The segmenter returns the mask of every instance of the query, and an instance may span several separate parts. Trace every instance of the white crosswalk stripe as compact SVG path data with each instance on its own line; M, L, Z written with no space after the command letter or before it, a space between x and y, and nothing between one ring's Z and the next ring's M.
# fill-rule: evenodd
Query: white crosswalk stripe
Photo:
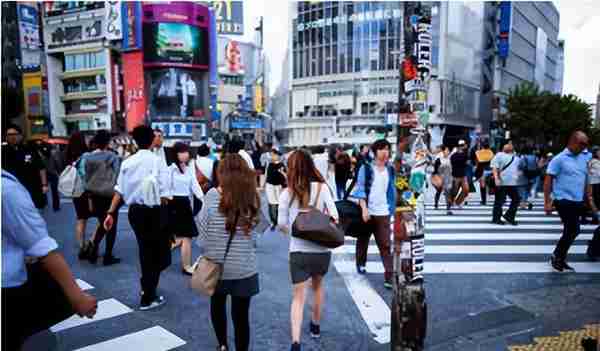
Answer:
M177 336L160 326L153 326L148 328L123 335L116 335L112 338L90 345L86 345L75 350L78 351L96 351L123 350L127 349L136 350L159 351L166 351L174 349L186 344L186 342ZM51 327L50 330L55 333L59 333L64 332L73 328L95 328L94 324L104 320L121 317L130 318L136 313L129 307L120 302L114 298L110 298L98 301L98 306L96 315L91 319L79 317L75 315ZM76 278L76 282L81 289L87 291L92 294L95 287L87 282ZM85 334L85 330L80 332Z

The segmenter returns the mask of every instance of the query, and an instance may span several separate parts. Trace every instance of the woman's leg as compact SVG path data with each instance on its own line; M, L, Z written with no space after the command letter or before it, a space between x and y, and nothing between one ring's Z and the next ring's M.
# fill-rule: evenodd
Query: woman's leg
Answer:
M232 297L232 305L231 309L233 325L234 325L236 351L246 351L249 349L250 339L249 311L251 299L250 297Z
M218 294L214 294L211 298L211 304L210 309L211 319L216 336L218 341L219 347L223 346L227 346L227 326L226 309L226 305L227 295Z
M312 277L312 286L314 297L314 301L312 313L312 322L316 325L320 325L322 307L324 300L324 290L322 282L324 276L316 275Z
M438 208L439 200L441 196L442 190L436 188L435 201L435 206L434 206L436 210Z
M87 219L78 219L76 223L76 229L75 233L77 242L79 243L79 247L83 247L83 245L85 241L85 231L86 229Z
M487 195L485 181L485 176L483 175L479 180L480 190L481 205L486 205L487 201Z
M191 259L192 252L191 243L191 239L186 237L182 238L180 238L181 242L181 259L182 269L187 271L191 271L192 260Z
M295 284L293 286L293 298L291 306L291 323L292 343L300 343L301 328L302 324L303 316L303 312L305 301L306 294L305 290L306 286L306 281L301 283Z

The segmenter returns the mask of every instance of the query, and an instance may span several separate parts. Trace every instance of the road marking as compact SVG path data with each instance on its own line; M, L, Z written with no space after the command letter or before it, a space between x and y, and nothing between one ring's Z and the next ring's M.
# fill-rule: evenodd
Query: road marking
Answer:
M381 344L385 344L390 342L391 334L391 311L387 304L373 288L368 280L365 276L357 274L354 261L336 261L334 257L334 265L342 277L351 296L360 312L363 319L367 325L375 341Z
M498 225L490 223L426 223L426 231L434 230L447 229L457 230L461 229L474 230L488 230L493 229L506 228L506 226L502 227ZM526 230L550 230L554 229L563 231L563 224L520 224L514 228L515 231ZM598 227L597 225L582 225L580 229L585 230L592 231Z
M468 222L472 223L481 222L491 222L491 212L489 217L473 217L456 215L448 216L430 216L426 217L426 223L439 223L462 222ZM561 219L558 217L549 217L542 216L538 217L523 217L517 218L518 222L536 222L557 223L561 223Z
M424 272L427 274L487 274L496 273L500 274L505 273L553 273L554 271L550 266L549 262L485 262L432 262L426 261L424 265ZM569 265L573 267L577 274L586 273L600 274L600 263L582 262L569 262ZM379 274L384 274L384 269L383 264L379 262L367 262L366 268L368 273ZM353 264L336 267L339 273L343 275L357 270Z
M103 351L126 350L162 351L170 350L186 344L185 341L160 326L156 326L141 331L129 334L113 339L75 350L76 351Z
M76 282L79 287L83 290L89 290L94 289L94 286L91 285L84 281L80 279L76 279Z
M558 240L563 235L560 233L551 234L535 232L527 233L520 232L516 233L512 232L482 233L483 232L458 234L449 234L427 233L425 237L426 241L449 240L455 241L459 240L486 241L511 240L512 241L530 241L553 240ZM581 234L577 236L576 241L582 241L591 240L594 234ZM345 236L346 241L355 242L357 239L353 237Z
M93 319L84 318L74 315L68 319L50 328L51 332L57 332L87 324L97 322L97 321L111 318L132 312L132 309L112 298L104 300L98 302L97 312Z
M489 217L491 221L492 210L476 210L464 209L462 210L454 208L450 210L455 214L466 215L483 215ZM546 216L544 211L539 211L533 210L531 211L527 210L517 211L517 219L522 218L522 215L531 215L542 216L545 218L559 218L557 215ZM427 216L432 215L442 215L445 217L452 217L446 215L446 211L445 207L441 207L437 210L433 209L427 209L426 212ZM468 218L474 218L473 216Z
M555 248L555 245L490 245L486 243L481 245L425 245L425 253L428 254L508 254L514 255L525 254L552 254ZM335 254L354 254L356 250L356 245L344 245L333 250ZM587 245L573 245L569 250L569 254L585 254L587 249ZM380 249L375 245L368 246L368 254L378 254Z

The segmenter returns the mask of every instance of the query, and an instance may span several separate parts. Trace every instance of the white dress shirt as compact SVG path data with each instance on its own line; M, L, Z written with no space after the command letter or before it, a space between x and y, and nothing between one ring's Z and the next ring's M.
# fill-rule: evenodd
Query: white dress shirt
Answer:
M181 172L176 164L172 164L169 168L170 190L170 196L181 196L188 197L192 195L201 200L203 199L204 195L202 190L198 183L194 173L193 160L188 167L187 165L183 174Z
M328 154L324 153L320 154L315 154L313 157L314 162L315 166L318 170L325 181L327 181L328 175L329 163L329 159Z
M250 168L250 169L255 170L251 156L244 150L240 150L238 153L247 163Z
M170 196L170 190L168 186L168 169L159 157L149 150L142 149L128 158L122 163L115 189L123 198L124 202L128 205L134 204L151 206L153 204L144 204L143 193L141 185L143 180L150 174L155 173L155 166L158 171L159 196L167 198Z

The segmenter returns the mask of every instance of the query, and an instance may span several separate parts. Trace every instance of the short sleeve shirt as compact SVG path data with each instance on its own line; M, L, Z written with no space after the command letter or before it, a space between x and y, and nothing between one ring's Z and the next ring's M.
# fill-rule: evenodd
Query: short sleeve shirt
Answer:
M554 177L553 184L553 198L556 200L567 200L581 203L584 199L585 186L587 182L587 165L591 158L591 154L586 151L576 155L566 148L554 158L549 164L546 173Z
M499 152L492 160L491 163L491 167L497 169L501 179L501 186L517 186L519 179L519 167L518 169L519 160L515 154L508 154L503 152Z

